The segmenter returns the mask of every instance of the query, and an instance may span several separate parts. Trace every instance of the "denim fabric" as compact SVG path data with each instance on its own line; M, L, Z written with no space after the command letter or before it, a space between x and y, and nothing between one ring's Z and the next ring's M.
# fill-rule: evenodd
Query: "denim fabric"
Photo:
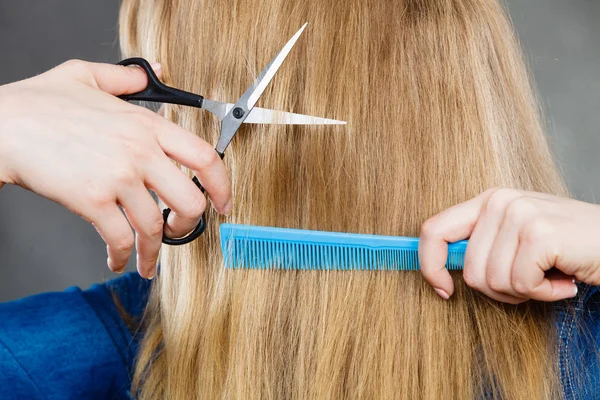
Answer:
M132 337L115 307L109 287L123 294L123 307L134 316L139 316L146 302L148 285L136 275L131 274L102 285L95 285L85 292L73 287L61 293L45 293L9 303L0 304L0 399L62 399L129 399L130 377L138 339Z
M559 364L562 385L565 400L600 400L600 365L598 361L600 352L600 288L583 284L579 284L579 294L576 299L569 303L563 303L557 307L557 311Z
M122 320L112 299L111 292L119 293L121 305L132 317L140 317L147 301L149 283L135 274L129 274L101 285L95 285L84 292L75 287L60 293L47 293L0 305L0 399L116 399L131 399L129 389L133 363L140 335L132 336ZM600 347L600 289L580 284L580 292L574 303L557 305L559 364L565 400L600 400L600 366L598 362L598 351Z

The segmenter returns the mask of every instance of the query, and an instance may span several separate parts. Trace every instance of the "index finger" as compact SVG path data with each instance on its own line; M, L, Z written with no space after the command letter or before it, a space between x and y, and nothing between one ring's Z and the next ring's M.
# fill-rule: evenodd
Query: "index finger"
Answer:
M454 242L469 238L473 231L478 220L484 204L494 190L489 190L472 199L449 208L427 220L422 226L419 244L420 269L426 281L432 285L436 291L442 298L447 299L454 293L454 283L446 267L448 251L448 243Z

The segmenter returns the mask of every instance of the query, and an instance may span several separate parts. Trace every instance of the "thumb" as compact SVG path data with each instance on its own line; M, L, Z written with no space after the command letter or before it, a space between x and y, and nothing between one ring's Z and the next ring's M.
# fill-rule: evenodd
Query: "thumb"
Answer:
M532 292L530 296L533 299L546 302L552 302L575 297L577 295L578 289L577 285L574 283L572 278L554 278L550 277L543 280Z
M146 88L147 84L147 75L140 67L133 67L99 63L90 63L89 66L96 86L101 90L116 96L127 94L135 93ZM162 75L162 69L160 63L151 63L152 68L160 79Z

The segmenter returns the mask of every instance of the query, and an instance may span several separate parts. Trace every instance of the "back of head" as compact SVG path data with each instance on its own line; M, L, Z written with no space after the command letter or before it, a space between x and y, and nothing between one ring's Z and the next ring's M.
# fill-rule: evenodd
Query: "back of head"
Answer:
M531 303L515 307L496 304L470 291L456 274L457 293L450 302L440 301L418 272L231 271L223 269L217 230L220 222L418 237L420 225L430 216L496 185L564 195L565 190L552 161L540 125L535 101L510 24L497 0L308 0L300 2L277 0L124 0L121 18L122 45L127 55L138 55L162 62L166 83L218 100L234 102L294 32L307 20L309 26L261 99L258 106L349 121L347 126L288 126L246 125L241 128L224 158L233 180L234 212L226 219L209 211L207 234L189 246L166 249L151 301L152 314L137 369L140 398L461 398L474 398L485 392L492 398L555 398L557 385L550 315L543 305ZM212 143L217 143L218 121L207 112L169 105L166 116Z

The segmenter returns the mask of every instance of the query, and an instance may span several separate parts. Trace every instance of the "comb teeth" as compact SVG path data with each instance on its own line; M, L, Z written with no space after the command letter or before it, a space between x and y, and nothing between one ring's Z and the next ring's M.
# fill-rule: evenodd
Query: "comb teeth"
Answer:
M400 271L419 270L418 249L419 238L369 235L264 227L245 225L222 224L220 229L225 268L238 269L326 270L396 270ZM446 267L451 270L463 269L467 241L449 244L448 258Z

